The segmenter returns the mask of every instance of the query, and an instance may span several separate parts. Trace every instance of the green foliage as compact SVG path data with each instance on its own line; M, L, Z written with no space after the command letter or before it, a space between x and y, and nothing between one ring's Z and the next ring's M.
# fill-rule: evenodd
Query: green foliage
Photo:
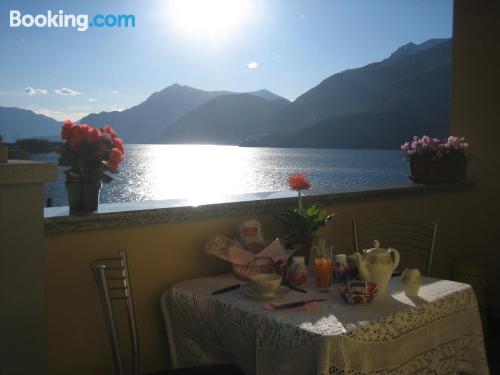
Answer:
M334 214L329 214L325 211L320 210L317 204L314 204L301 213L298 209L292 209L282 214L277 215L276 217L281 223L283 227L281 238L287 248L295 250L310 246L315 238L314 234L320 227L324 227L329 220L333 218Z

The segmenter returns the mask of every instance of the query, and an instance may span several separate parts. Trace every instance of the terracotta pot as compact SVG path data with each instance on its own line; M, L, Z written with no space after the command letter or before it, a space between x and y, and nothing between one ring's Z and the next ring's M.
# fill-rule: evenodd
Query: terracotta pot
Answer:
M455 183L465 180L468 160L464 158L462 159L417 159L409 161L411 175L409 176L412 181L416 183L430 184L449 183Z
M68 202L70 210L70 215L81 215L93 213L97 210L101 186L101 183L82 183L75 182L71 183L65 183L68 196Z

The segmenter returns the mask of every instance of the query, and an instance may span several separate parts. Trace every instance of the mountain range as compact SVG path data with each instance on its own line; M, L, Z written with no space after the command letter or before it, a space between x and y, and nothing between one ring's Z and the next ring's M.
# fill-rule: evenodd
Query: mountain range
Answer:
M271 120L275 131L268 135L245 142L249 146L298 147L353 148L396 148L405 140L414 135L428 134L437 137L447 136L449 131L451 80L451 39L433 39L418 45L411 43L401 47L385 60L332 75L310 90L300 96Z
M207 91L175 84L153 94L143 102L123 111L103 112L86 116L78 122L100 126L109 123L127 143L201 143L252 146L296 147L375 148L396 148L404 140L414 135L428 134L439 137L447 136L449 129L451 71L451 39L432 39L420 44L409 43L399 48L386 59L358 68L348 70L332 75L291 102L265 89L253 92L241 93L226 91ZM0 107L0 134L9 137L47 136L59 133L60 122L22 109ZM13 124L24 124L15 128Z
M142 103L123 111L103 112L86 116L78 122L87 123L100 127L109 123L127 143L155 143L160 138L167 128L171 126L180 118L215 98L225 95L241 95L228 91L206 91L178 84L174 84L162 90L153 94ZM247 94L271 101L277 99L286 100L266 90L260 90Z
M0 135L2 135L4 141L11 142L18 139L29 138L45 138L57 135L60 131L61 127L61 123L49 117L39 114L37 114L30 110L27 110L14 107L0 107Z

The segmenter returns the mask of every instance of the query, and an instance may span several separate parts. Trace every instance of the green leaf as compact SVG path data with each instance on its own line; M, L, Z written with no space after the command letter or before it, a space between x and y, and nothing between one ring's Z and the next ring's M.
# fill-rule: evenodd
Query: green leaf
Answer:
M335 215L333 214L329 214L325 211L321 211L318 206L318 205L314 204L301 213L299 213L297 209L289 210L286 212L275 216L278 221L282 224L283 229L280 237L284 242L286 247L290 249L299 249L311 244L315 237L314 233L321 227L325 226L327 222Z

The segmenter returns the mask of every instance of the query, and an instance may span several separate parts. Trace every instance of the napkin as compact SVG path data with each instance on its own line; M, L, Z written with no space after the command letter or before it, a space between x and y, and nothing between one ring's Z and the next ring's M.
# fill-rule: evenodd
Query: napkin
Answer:
M250 262L257 258L264 257L270 258L275 262L280 261L284 261L288 258L288 254L284 247L279 239L275 239L266 247L258 253L253 253L242 248L238 246L231 246L228 251L228 257L231 262L235 264L242 265L246 265Z

